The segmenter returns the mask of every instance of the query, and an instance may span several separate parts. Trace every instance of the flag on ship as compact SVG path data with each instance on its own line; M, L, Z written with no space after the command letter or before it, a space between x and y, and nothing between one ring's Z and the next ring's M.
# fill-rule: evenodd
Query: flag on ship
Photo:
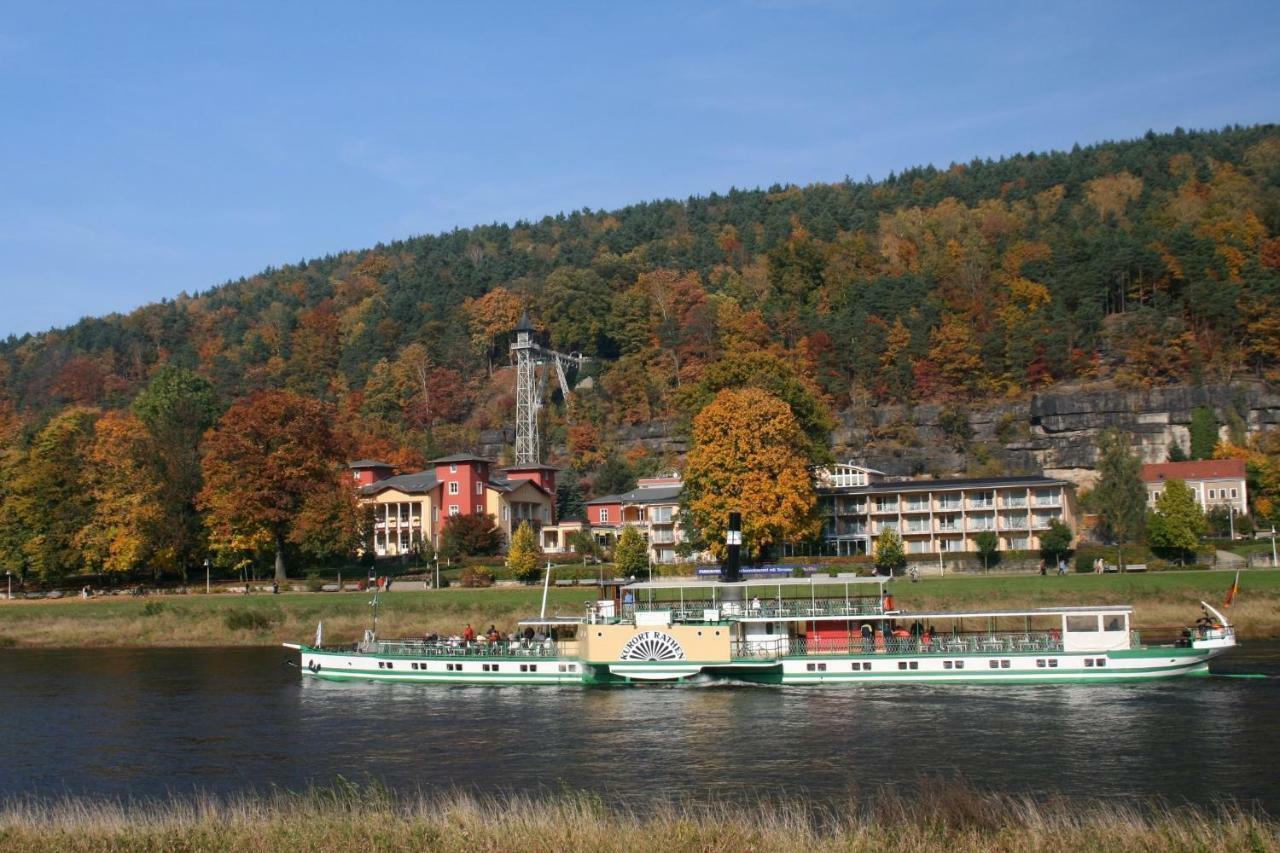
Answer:
M1227 594L1224 603L1224 607L1230 607L1232 604L1239 591L1239 572L1237 570L1234 581Z

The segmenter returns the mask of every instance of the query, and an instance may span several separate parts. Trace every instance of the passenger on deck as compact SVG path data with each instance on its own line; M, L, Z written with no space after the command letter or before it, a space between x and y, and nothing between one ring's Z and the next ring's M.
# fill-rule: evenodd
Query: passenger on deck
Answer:
M523 633L523 637L526 643L533 641L535 634L534 630L532 626L527 626Z
M632 590L627 590L624 594L623 600L623 604L624 608L634 606L634 596Z
M761 607L760 597L756 596L752 598L751 607L752 611L758 613Z
M872 626L868 623L864 623L861 627L861 633L863 652L870 652L873 648L874 632Z
M469 645L473 643L476 638L476 634L470 623L467 623L464 628L462 636L463 643Z
M490 643L496 643L501 640L501 636L494 625L491 625L487 633L487 638Z

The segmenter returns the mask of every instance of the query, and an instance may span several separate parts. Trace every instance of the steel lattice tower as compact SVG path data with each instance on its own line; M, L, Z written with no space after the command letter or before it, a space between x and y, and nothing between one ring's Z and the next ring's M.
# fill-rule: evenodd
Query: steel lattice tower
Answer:
M515 328L515 341L509 346L516 358L516 416L515 461L516 466L540 464L540 455L538 421L538 411L540 407L539 390L537 383L536 366L539 348L533 339L533 328L526 313Z

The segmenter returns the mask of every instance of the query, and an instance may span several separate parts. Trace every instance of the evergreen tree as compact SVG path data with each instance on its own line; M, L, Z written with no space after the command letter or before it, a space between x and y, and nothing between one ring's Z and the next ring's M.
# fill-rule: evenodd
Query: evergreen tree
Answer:
M1141 462L1131 451L1124 435L1115 429L1109 429L1099 435L1097 444L1099 480L1089 499L1099 518L1099 531L1106 541L1118 544L1134 541L1141 537L1145 520L1146 489L1140 478Z
M556 484L556 510L558 519L562 521L571 520L586 520L585 506L578 474L571 469L562 472Z
M636 476L630 465L615 454L610 454L598 470L594 479L592 491L595 497L599 497L624 493L636 487Z
M1219 424L1214 410L1206 406L1196 407L1192 412L1190 426L1190 457L1194 460L1202 460L1211 459L1218 441Z
M1207 528L1206 518L1191 489L1181 480L1174 479L1167 481L1148 520L1148 544L1154 548L1165 549L1176 552L1182 560L1194 558L1194 552Z

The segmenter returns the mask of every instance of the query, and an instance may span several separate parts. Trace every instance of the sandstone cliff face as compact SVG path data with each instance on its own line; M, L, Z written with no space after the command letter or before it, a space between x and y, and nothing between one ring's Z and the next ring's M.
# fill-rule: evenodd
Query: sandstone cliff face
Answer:
M1199 406L1215 409L1225 438L1231 413L1251 432L1280 425L1280 390L1251 382L1227 386L1171 387L1137 391L1062 388L1021 401L971 405L962 410L968 430L957 424L955 412L939 405L861 407L840 412L832 441L834 456L841 461L851 460L894 476L953 476L963 473L1016 474L1042 471L1089 488L1093 485L1097 434L1111 426L1129 435L1132 447L1145 462L1165 461L1174 442L1188 450L1191 412ZM641 446L654 456L683 457L688 442L669 422L654 422L621 429L615 438L623 448ZM513 430L493 430L482 435L483 453L498 458L503 444L514 441Z
M1037 470L1090 487L1095 479L1096 439L1099 432L1113 426L1129 436L1133 448L1145 462L1165 461L1174 442L1187 450L1192 410L1205 405L1217 411L1223 438L1232 412L1250 432L1280 425L1280 391L1255 382L1227 386L1173 387L1137 391L1065 389L1035 396L1025 402L974 407L968 411L968 423L972 436L966 443L956 440L954 421L944 430L944 410L939 406L887 407L842 413L842 426L833 437L837 459L849 458L894 475L949 474L984 464L974 453L989 457L988 468L1014 473ZM915 440L888 445L876 439L904 422L911 425Z

